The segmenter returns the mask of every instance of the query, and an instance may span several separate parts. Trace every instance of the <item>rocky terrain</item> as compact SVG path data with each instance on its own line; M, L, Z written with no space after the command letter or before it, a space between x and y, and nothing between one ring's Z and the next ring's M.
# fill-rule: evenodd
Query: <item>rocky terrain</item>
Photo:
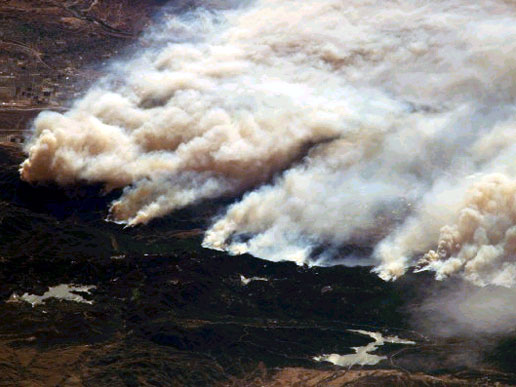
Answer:
M459 386L516 385L514 335L493 338L488 346L469 337L440 338L419 332L412 324L412 316L421 301L421 288L431 292L441 286L425 273L408 275L396 282L383 282L366 267L308 268L289 263L271 263L247 255L236 257L200 248L203 231L222 203L207 203L191 207L145 226L125 229L116 224L105 222L107 204L120 193L104 194L99 186L80 186L63 189L53 186L31 186L19 180L18 167L24 156L19 146L2 142L0 156L0 386L212 386L339 386L404 385ZM0 1L0 77L4 94L0 101L0 129L25 130L41 108L64 109L71 99L104 73L103 66L112 57L134 49L138 35L153 22L153 15L166 1L102 0L51 1L5 0ZM342 367L313 359L324 354L354 354L352 347L366 347L373 339L349 330L363 330L412 341L411 345L385 343L372 353L386 357L377 364ZM72 293L68 300L49 298L36 305L26 301L64 284L88 286L87 291ZM194 2L167 2L178 8L195 6Z

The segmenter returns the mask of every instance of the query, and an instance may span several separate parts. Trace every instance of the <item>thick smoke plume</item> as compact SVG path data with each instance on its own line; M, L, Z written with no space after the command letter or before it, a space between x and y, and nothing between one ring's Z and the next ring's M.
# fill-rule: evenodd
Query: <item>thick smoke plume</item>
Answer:
M381 278L395 279L419 260L421 269L435 270L438 278L458 274L480 285L495 284L512 287L516 280L516 179L516 106L516 12L512 2L497 0L468 1L464 0L346 0L255 0L236 6L229 4L168 18L146 38L152 47L114 68L113 76L95 86L65 114L42 113L34 123L34 136L26 148L29 156L21 168L22 179L30 182L55 181L61 184L102 181L108 189L126 187L123 196L111 206L111 219L131 225L142 223L198 201L225 195L245 195L222 215L205 234L204 246L239 253L248 252L267 259L323 263L342 245L373 245Z

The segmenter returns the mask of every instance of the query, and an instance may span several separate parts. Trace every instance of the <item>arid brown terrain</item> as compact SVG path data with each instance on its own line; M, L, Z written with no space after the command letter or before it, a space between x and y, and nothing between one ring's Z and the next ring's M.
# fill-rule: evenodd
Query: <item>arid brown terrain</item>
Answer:
M50 0L1 0L0 5L0 131L27 129L31 120L43 109L58 109L80 95L85 87L101 77L104 73L104 67L113 56L122 55L135 44L142 31L153 23L153 17L165 1L155 0L138 1L134 0L80 0L76 1Z

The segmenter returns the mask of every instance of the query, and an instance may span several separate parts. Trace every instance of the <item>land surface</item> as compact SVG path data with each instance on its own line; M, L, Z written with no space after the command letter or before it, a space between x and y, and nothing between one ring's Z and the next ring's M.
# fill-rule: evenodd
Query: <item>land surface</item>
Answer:
M83 92L85 88L103 76L111 58L127 55L146 42L138 39L144 30L152 26L158 11L166 2L162 0L36 0L0 0L0 130L24 130L30 125L30 121L43 109L58 109L69 104ZM177 1L172 4L175 9L185 9L193 5L193 1Z
M411 274L394 283L382 281L366 267L349 268L343 267L317 268L301 267L291 263L271 263L247 255L236 257L200 248L201 231L222 203L211 203L189 208L143 227L125 229L116 224L104 222L106 207L119 193L103 194L100 187L82 186L63 188L52 186L31 186L19 180L17 168L23 157L20 147L4 143L0 148L0 323L0 385L53 386L221 385L236 386L451 385L514 385L513 363L516 352L511 336L497 338L495 345L485 349L472 337L437 338L414 330L411 321L422 295L421 290L438 286L431 276ZM387 357L375 366L338 367L326 362L315 362L313 357L328 353L348 354L372 341L369 337L355 333L349 329L374 331L414 341L414 345L389 344L379 347L375 353ZM95 286L89 293L80 294L89 304L48 298L44 304L33 306L19 298L25 294L43 295L49 288L61 284Z
M41 109L64 109L105 71L104 61L138 48L140 33L154 22L153 16L164 2L156 0L136 1L92 0L56 1L0 0L0 94L0 168L0 386L163 386L176 385L279 386L408 385L457 386L516 385L514 333L492 338L490 347L470 337L438 338L413 326L413 316L426 292L440 287L428 274L411 274L394 283L383 282L367 268L308 268L289 263L271 263L247 255L235 257L201 248L202 231L224 203L207 203L188 208L145 226L127 229L104 221L108 205L120 192L105 194L99 186L31 186L19 180L18 166L25 157L19 145L10 142L30 127L30 122ZM375 353L387 359L373 366L356 366L349 369L314 361L313 357L331 353L350 354L353 347L368 345L372 338L348 331L352 328L380 332L414 341L416 345L383 345ZM51 287L62 284L94 286L90 294L80 294L88 303L50 299L35 307L19 298L24 294L42 295ZM173 3L180 8L195 6L193 2Z

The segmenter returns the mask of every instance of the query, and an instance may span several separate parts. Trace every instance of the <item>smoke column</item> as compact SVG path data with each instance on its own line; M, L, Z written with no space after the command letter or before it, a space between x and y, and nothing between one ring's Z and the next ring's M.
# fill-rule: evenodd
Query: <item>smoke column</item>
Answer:
M111 76L96 85L65 114L43 112L34 123L34 136L27 146L28 157L21 167L21 177L28 182L54 181L61 184L104 182L107 190L125 187L123 195L111 205L110 219L130 225L144 223L201 200L231 195L242 197L213 222L202 245L238 254L247 252L268 259L322 264L334 259L340 245L373 245L377 269L383 279L396 279L417 262L419 270L434 270L438 279L457 274L479 285L495 284L510 287L516 282L516 106L516 7L510 1L422 0L257 0L243 3L214 2L192 13L165 17L162 23L145 37L152 46L115 67Z

